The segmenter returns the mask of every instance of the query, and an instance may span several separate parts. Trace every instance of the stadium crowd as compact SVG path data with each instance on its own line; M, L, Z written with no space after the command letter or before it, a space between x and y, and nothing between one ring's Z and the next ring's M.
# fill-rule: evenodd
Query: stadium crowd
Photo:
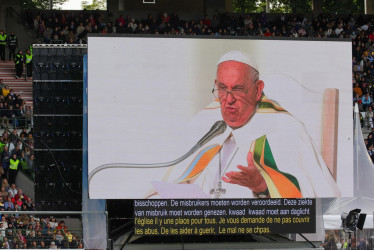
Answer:
M29 175L33 177L33 168L34 162L33 147L34 143L32 129L28 130L29 125L31 124L32 116L32 110L19 95L15 94L13 89L11 89L4 83L3 79L0 79L0 86L1 90L0 99L0 110L1 128L4 128L4 132L0 137L0 163L1 161L0 173L1 177L9 178L10 183L15 183L15 179L18 171L21 169ZM13 129L12 133L9 129L11 122ZM22 129L21 133L18 129Z
M360 111L362 126L368 126L373 129L365 141L369 154L374 162L374 85L374 20L370 17L348 15L344 16L325 14L313 18L300 14L280 14L275 18L270 18L264 13L239 15L227 13L210 17L205 16L199 20L182 20L176 13L170 14L166 11L156 16L150 14L141 21L129 15L121 15L113 19L102 12L74 11L39 11L35 12L29 11L24 15L28 25L34 32L38 42L49 44L72 44L87 43L87 34L92 33L111 34L109 33L128 34L171 35L181 36L185 35L229 36L307 38L322 39L320 38L347 39L352 39L352 76L353 104L357 103ZM0 209L17 211L22 210L32 211L35 207L30 199L26 195L16 196L20 191L15 188L14 175L9 166L12 158L19 159L20 166L27 171L33 172L33 161L32 149L19 142L17 128L22 126L27 127L32 115L30 107L26 106L22 100L0 80L2 91L0 95L0 114L2 126L9 127L10 121L14 129L10 135L6 130L0 138L1 167L0 171L1 177L8 176L10 187L7 183L7 177L3 178L0 195ZM81 241L67 230L63 222L57 223L55 219L18 216L10 216L2 215L0 223L0 238L3 248L11 247L16 248L83 248ZM25 128L20 134L20 138L32 146L33 142L32 132L28 133ZM27 119L20 119L23 115Z
M290 37L341 38L349 38L357 41L353 46L360 46L359 41L367 39L369 35L374 36L371 32L371 24L372 20L366 20L362 17L356 18L352 16L335 16L328 14L321 15L315 18L309 18L301 14L297 15L293 14L281 14L277 20L268 21L266 13L241 15L225 13L219 16L214 15L211 19L207 16L199 20L181 20L176 13L171 15L165 10L160 16L154 16L150 13L144 20L138 20L133 17L121 15L113 21L101 12L86 12L88 11L74 12L63 11L55 12L46 12L40 11L36 13L29 11L26 16L27 23L35 32L38 38L45 43L87 43L87 33L95 33L144 34L187 35L241 36Z
M14 90L9 88L9 86L5 84L3 79L0 79L0 114L1 124L3 128L9 128L11 123L13 128L27 128L30 126L32 118L32 110L30 106L26 105L26 102L22 99L21 95L16 94Z
M25 249L29 248L38 249L77 248L84 248L80 238L72 231L68 229L63 220L59 221L52 217L42 217L28 216L24 214L18 215L19 214L9 215L6 214L1 217L0 226L0 244L3 249L18 249L16 248ZM31 199L24 195L20 195L16 194L16 197L24 197L25 201L23 206L26 206L26 209L33 209L33 202L27 202ZM18 206L14 211L23 211L23 207L21 210ZM12 194L9 191L9 196ZM10 203L6 201L5 204Z
M0 191L0 211L14 211L15 213L11 215L5 214L1 214L0 225L0 247L5 249L12 248L83 248L82 242L78 236L79 232L74 233L66 227L64 221L57 222L55 218L30 216L25 214L18 214L17 211L35 211L35 205L31 198L24 194L21 188L16 188L15 179L20 168L24 171L32 175L34 167L34 157L32 153L33 145L33 135L31 131L27 132L25 127L19 135L17 129L13 129L11 134L6 129L0 137L1 166L0 171L1 184Z
M5 214L1 214L0 225L0 247L5 249L14 248L84 248L79 236L81 232L75 232L68 230L63 220L57 222L55 218L29 216L25 214L18 214L17 211L35 211L35 205L31 198L24 194L22 189L16 187L15 181L19 170L21 169L33 177L34 167L34 161L33 148L34 142L32 130L29 131L25 126L20 133L15 126L12 131L5 130L0 137L0 163L1 161L0 172L1 183L0 192L0 211L14 211L15 213L11 215ZM0 102L0 106L4 103Z
M61 11L55 12L33 12L29 11L26 16L27 24L34 30L41 43L66 43L70 44L87 43L87 34L92 33L111 34L109 33L130 34L174 35L179 36L189 35L226 36L247 36L251 37L260 36L264 37L311 38L319 39L323 38L344 39L352 39L352 76L353 102L358 104L360 112L362 126L374 127L374 104L373 100L374 88L374 19L369 16L338 15L322 14L313 18L300 14L283 14L270 18L264 13L239 15L227 13L211 17L205 16L199 20L183 20L175 13L170 15L166 10L156 17L150 14L142 21L128 15L121 15L114 20L105 16L103 12L90 12L86 11L74 12ZM366 142L368 152L374 162L374 143L372 132L365 142Z

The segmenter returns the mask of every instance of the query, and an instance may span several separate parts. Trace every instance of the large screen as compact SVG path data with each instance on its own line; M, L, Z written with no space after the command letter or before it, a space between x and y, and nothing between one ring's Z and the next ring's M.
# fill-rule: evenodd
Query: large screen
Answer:
M267 40L203 38L129 37L110 37L90 36L88 43L88 154L89 194L91 199L181 199L234 198L302 198L353 196L353 191L351 51L351 43L344 41ZM216 122L222 120L227 123L226 129L204 141L204 146L196 143L209 131ZM252 79L254 66L259 71L258 79ZM237 126L229 120L238 118L242 122ZM222 97L212 95L213 89Z

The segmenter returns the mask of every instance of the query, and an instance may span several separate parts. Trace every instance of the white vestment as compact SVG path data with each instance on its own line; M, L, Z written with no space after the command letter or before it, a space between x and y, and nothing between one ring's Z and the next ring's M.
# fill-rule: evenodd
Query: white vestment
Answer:
M209 197L214 198L210 190L216 188L220 179L219 174L220 156L221 158L221 177L226 173L232 171L240 171L237 167L238 165L247 166L247 156L254 142L260 137L265 136L270 147L273 158L279 171L292 175L297 180L302 197L308 198L323 197L336 197L340 196L340 192L320 154L316 149L303 124L289 113L266 113L256 112L249 122L243 126L234 130L228 127L224 133L217 136L202 147L205 148L215 144L223 145L221 152L216 154L205 168L192 182L200 187ZM177 183L180 178L201 150L198 150L195 154L185 160L181 163L167 170L163 179L164 182ZM253 197L253 193L249 188L234 184L227 183L222 181L222 188L227 191L219 197L222 198L249 198ZM216 120L223 120L219 108L207 108L199 113L192 122L196 128L200 125L208 123L210 127ZM224 145L225 141L230 142L229 146ZM225 147L230 149L225 151ZM229 137L232 132L232 137Z

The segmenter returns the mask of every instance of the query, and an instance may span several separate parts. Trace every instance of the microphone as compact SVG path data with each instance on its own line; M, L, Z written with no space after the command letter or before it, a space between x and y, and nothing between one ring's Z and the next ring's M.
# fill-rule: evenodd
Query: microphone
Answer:
M200 148L206 143L218 135L222 134L227 128L227 124L222 120L215 123L208 132L185 154L177 159L173 161L163 163L149 164L145 164L123 163L115 163L105 164L100 166L96 168L89 174L88 179L88 185L95 174L105 169L114 168L162 168L171 166L176 164L186 159Z
M212 139L216 136L223 133L226 130L227 126L226 122L222 120L221 121L217 121L211 128L209 132L202 137L202 138L196 143L200 145L200 147L204 145L206 143Z

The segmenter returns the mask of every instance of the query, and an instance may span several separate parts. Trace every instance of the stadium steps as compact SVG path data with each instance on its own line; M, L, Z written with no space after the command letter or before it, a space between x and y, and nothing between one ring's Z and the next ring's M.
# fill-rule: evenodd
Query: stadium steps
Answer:
M25 100L26 104L32 107L33 105L32 81L32 78L27 78L27 81L25 78L25 71L24 69L24 73L20 79L16 79L15 76L15 65L13 61L0 61L0 79L3 79L5 84L9 86L9 89L13 89L16 94L21 96L22 99Z

